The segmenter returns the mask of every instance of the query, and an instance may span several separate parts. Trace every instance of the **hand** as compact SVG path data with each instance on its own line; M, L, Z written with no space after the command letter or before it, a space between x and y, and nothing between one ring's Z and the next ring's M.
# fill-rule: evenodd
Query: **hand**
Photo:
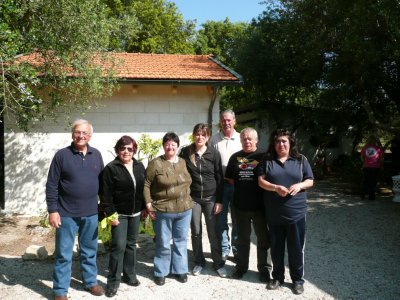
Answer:
M50 226L54 227L55 228L59 228L61 225L61 218L58 212L52 212L54 213L49 213L49 222Z
M222 204L220 203L215 203L214 206L213 210L215 215L219 214L221 212L222 208Z
M301 183L299 183L292 185L289 189L289 194L293 196L294 196L299 192L303 189L302 188Z
M289 190L285 187L281 185L276 185L276 190L275 190L277 194L281 197L285 197L289 194Z
M141 212L141 220L142 220L146 219L149 214L148 215L147 209L143 209Z
M151 219L154 220L156 219L156 215L154 211L153 212L151 203L147 203L146 206L147 212Z
M112 220L114 221L109 221L109 224L112 226L118 226L120 224L119 220Z

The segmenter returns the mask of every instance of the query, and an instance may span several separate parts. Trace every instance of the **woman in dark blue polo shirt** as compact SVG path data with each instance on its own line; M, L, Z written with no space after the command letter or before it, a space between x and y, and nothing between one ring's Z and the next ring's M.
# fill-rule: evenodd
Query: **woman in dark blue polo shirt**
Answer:
M310 164L304 156L298 153L295 147L295 141L291 133L287 130L281 129L277 129L271 134L269 147L267 151L266 160L261 163L258 170L259 174L258 181L260 187L264 189L264 199L269 228L270 232L271 254L273 265L272 280L267 284L267 288L271 290L277 289L284 281L284 260L285 244L287 244L290 274L293 284L293 290L295 294L301 294L304 290L303 286L304 260L305 225L307 206L306 201L307 199L305 190L313 186L313 176Z

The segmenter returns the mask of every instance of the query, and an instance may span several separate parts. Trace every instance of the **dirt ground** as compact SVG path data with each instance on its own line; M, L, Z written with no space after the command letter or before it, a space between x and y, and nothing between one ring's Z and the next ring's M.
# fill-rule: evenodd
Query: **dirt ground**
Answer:
M347 187L340 181L328 178L316 182L308 197L307 236L305 251L305 292L301 295L293 295L289 271L286 267L284 285L277 290L271 291L266 289L265 284L258 282L256 240L252 234L249 270L241 281L230 278L219 278L212 267L209 245L205 231L203 231L203 245L207 262L204 272L199 276L189 275L188 283L182 284L170 276L162 287L156 285L153 280L154 268L153 269L154 243L148 235L138 242L138 258L137 271L138 277L142 284L138 287L132 287L125 284L121 285L115 299L131 299L136 298L153 300L158 299L168 300L183 299L227 299L251 299L255 300L276 299L399 299L398 281L400 282L399 262L400 252L400 204L392 201L392 195L379 195L376 201L369 201L347 192ZM10 300L17 299L53 299L52 283L53 261L50 259L42 261L28 261L20 258L28 245L36 244L54 248L54 239L52 230L39 227L39 218L29 218L18 216L5 216L0 214L0 299ZM70 288L68 294L69 299L94 299L83 288L79 263L73 263ZM98 255L98 280L100 285L106 286L108 270L108 254ZM193 269L194 261L190 238L188 242L189 268ZM225 266L230 276L235 271L235 264L229 259ZM108 299L104 296L98 299Z
M0 255L11 255L16 256L23 255L27 247L31 245L36 245L45 246L51 255L54 250L54 230L50 228L46 228L39 225L40 219L39 217L9 216L0 216Z

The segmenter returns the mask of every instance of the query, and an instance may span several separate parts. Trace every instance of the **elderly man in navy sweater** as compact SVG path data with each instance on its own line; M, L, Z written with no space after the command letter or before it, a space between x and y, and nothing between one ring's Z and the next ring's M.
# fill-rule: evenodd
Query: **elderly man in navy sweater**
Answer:
M73 247L76 234L78 233L80 250L80 263L84 288L93 295L100 296L104 293L103 288L97 284L97 267L96 263L98 239L98 219L97 198L99 190L99 177L104 165L100 151L87 145L93 133L93 128L88 121L80 119L74 122L72 129L72 141L71 145L58 151L53 158L49 171L46 187L46 198L50 225L56 229L55 252L55 260L53 276L53 290L56 300L67 299L67 295L70 284Z

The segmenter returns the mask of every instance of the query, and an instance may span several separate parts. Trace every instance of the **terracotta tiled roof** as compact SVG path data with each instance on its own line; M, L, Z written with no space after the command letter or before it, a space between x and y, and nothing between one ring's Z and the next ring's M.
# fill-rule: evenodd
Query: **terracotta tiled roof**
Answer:
M152 81L184 81L188 82L193 81L241 83L241 76L214 60L211 55L186 55L164 54L119 53L109 53L108 55L112 58L108 64L105 60L95 59L95 64L101 64L104 68L109 69L112 65L111 60L115 62L113 69L114 74L119 78L125 80ZM41 57L35 54L20 56L19 61L23 61L38 66L43 63Z

